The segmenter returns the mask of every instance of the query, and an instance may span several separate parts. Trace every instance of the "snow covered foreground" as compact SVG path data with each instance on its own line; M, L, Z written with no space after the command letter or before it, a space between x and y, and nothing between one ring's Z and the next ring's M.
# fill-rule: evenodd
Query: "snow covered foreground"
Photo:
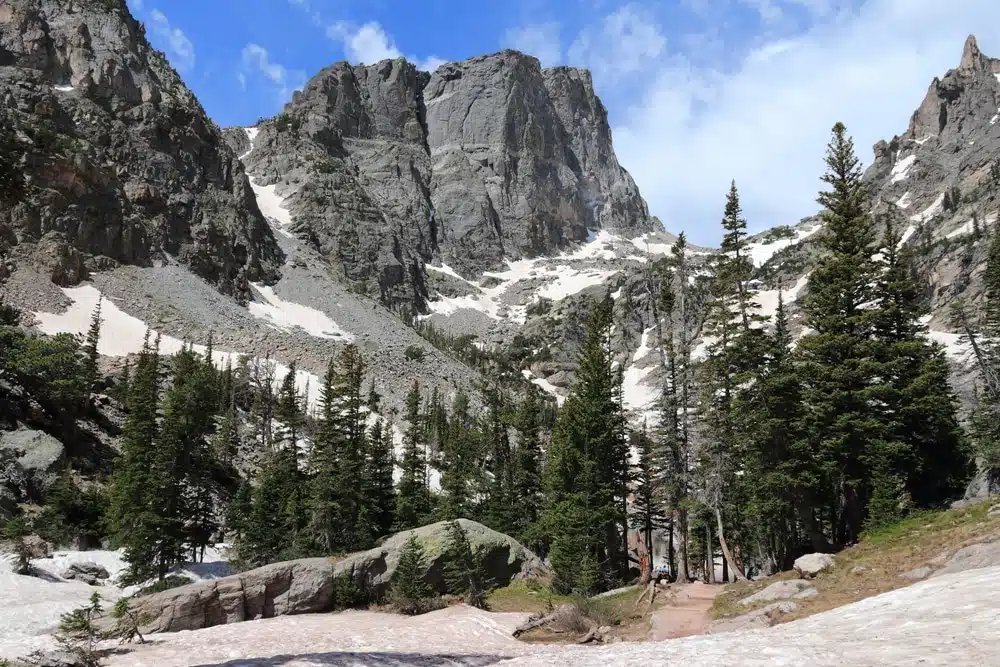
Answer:
M38 576L23 576L12 573L13 556L0 554L0 660L24 656L32 651L55 648L51 634L57 630L61 615L86 604L92 593L97 592L101 594L105 608L110 608L119 597L134 593L138 586L120 588L115 583L126 568L121 551L58 551L48 558L32 560L32 565ZM230 575L234 572L225 558L225 544L216 548L207 548L203 563L186 563L175 568L174 573L187 577L195 582L214 579ZM110 575L104 586L92 587L82 582L65 580L61 576L72 563L93 563L106 569Z
M509 632L526 617L522 614L492 614L467 607L455 607L412 618L370 612L293 616L212 627L202 630L155 636L150 644L110 658L110 666L153 667L209 666L218 667L392 666L501 665L506 667L675 665L716 667L757 666L822 666L946 665L953 667L996 665L1000 648L1000 566L943 576L799 621L767 629L654 642L618 644L595 648L546 646L520 643Z

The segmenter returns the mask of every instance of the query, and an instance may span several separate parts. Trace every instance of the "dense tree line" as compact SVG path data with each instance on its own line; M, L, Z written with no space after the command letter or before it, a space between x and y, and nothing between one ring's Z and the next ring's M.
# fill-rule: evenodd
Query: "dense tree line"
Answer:
M639 530L645 552L652 552L654 530L665 533L671 577L713 576L717 553L734 576L787 567L804 551L835 550L916 507L937 507L960 491L971 473L972 448L959 425L944 352L926 336L924 288L893 213L875 221L850 137L839 123L827 151L820 257L808 279L798 331L780 297L774 315L764 316L736 184L725 197L722 250L713 260L706 303L701 297L684 234L646 276L661 383L656 423L630 425L623 404L623 374L612 343L616 304L609 294L592 305L571 394L558 410L533 387L516 391L496 373L477 388L484 404L477 409L462 389L448 398L413 381L398 426L384 419L360 349L348 344L329 362L311 406L293 363L279 379L277 364L267 360L213 363L211 340L203 353L190 346L165 359L151 339L121 373L117 394L128 406L121 447L106 499L76 489L70 474L49 495L53 523L108 532L124 549L133 580L162 579L180 561L199 558L214 539L229 538L242 564L253 566L284 559L366 549L388 534L438 520L473 519L516 537L550 560L559 589L583 594L614 587L632 576L637 562L628 531ZM17 312L0 307L0 378L30 386L44 404L71 417L83 411L98 373L99 309L87 337L30 337L15 326ZM990 475L1000 470L1000 380L1000 233L996 234L986 275L986 315L979 321L964 313L962 321L981 366L983 391L971 438ZM474 601L483 597L468 550L452 527L457 556L450 577ZM423 331L443 348L458 349L477 367L498 368L496 359L430 328ZM421 599L419 585L410 581L396 593L407 600ZM422 555L410 544L406 567L417 568Z

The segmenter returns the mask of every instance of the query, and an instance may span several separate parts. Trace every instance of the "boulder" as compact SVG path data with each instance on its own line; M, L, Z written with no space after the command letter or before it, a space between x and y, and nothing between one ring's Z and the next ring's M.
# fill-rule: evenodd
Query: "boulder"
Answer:
M36 497L42 495L57 478L64 453L63 444L55 438L41 431L24 428L12 431L0 432L0 460L4 461L4 465L0 466L0 486L6 486L17 495L24 497Z
M795 560L793 567L800 576L804 578L812 578L833 566L834 562L833 558L829 554L819 553L814 553L802 556Z
M756 593L740 600L739 603L743 605L751 605L778 600L791 599L802 599L815 596L817 592L811 583L803 579L796 579L776 582Z
M38 559L51 557L51 545L38 535L31 535L22 539L27 548L31 559Z
M74 580L83 582L93 586L100 585L102 581L108 579L110 575L105 568L95 563L89 562L74 562L69 565L67 569L63 571L61 575L63 579Z
M312 558L276 563L228 577L188 585L138 598L133 604L134 610L153 620L143 629L152 632L171 632L283 615L324 612L341 608L350 602L338 599L338 591L344 590L337 580L349 580L376 598L387 592L403 546L411 533L417 535L425 549L427 568L424 579L437 592L445 592L443 551L446 541L446 521L395 534L372 550L352 554L338 560L331 558ZM547 570L538 557L515 540L475 522L462 519L461 523L474 550L482 551L487 576L499 587L516 579L547 575Z
M708 634L715 634L771 627L782 614L791 613L797 610L798 605L790 600L784 600L766 606L760 609L735 617L720 619L711 623Z
M933 569L929 567L920 567L908 571L901 574L900 577L909 581L916 582L927 578L933 573Z
M991 567L1000 565L1000 541L976 544L965 547L952 556L944 568L936 571L930 576L937 577L946 574L981 568Z

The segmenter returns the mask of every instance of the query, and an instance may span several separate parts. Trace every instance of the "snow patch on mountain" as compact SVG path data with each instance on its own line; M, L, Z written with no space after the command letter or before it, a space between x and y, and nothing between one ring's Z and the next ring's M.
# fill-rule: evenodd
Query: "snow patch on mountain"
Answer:
M911 193L907 190L897 201L895 205L901 209L907 208L911 203Z
M786 306L791 303L797 300L799 294L804 287L808 284L809 275L808 273L799 278L795 285L787 289L759 290L757 296L756 300L760 307L758 314L765 317L772 318L776 315L779 299L779 295Z
M594 286L601 285L620 271L599 266L572 266L582 262L610 262L623 258L618 250L628 242L602 230L591 235L591 240L572 252L549 257L507 260L507 269L502 271L485 271L479 281L467 280L446 264L426 266L428 270L453 277L475 288L476 293L454 297L439 294L428 305L432 315L448 316L464 309L478 311L494 320L509 320L522 325L526 321L526 304L543 299L559 301ZM504 298L516 287L529 282L535 287L524 297L515 298L520 303L512 303Z
M944 197L944 193L941 193L928 207L921 212L911 217L910 220L919 223L924 222L932 218L943 210Z
M554 397L559 407L565 402L566 398L558 389L544 378L536 377L529 369L524 369L521 374L533 384L537 386L550 395Z
M975 225L971 219L958 228L947 234L945 237L949 239L973 233L975 230ZM997 221L997 214L991 214L979 222L982 228L983 227L991 225Z
M897 183L907 178L908 174L916 159L916 154L912 154L898 161L893 167L891 171L891 183Z
M140 352L147 337L152 343L159 334L143 321L122 311L111 299L105 298L97 288L91 285L83 285L75 287L62 288L62 292L73 302L62 314L39 311L33 313L38 328L45 334L52 335L67 333L81 336L86 334L98 303L101 302L101 333L98 344L98 354L110 357L123 357ZM314 405L318 397L320 384L318 376L298 369L294 380L298 391L306 397L308 405ZM208 351L205 345L195 344L167 335L160 335L159 351L161 355L175 354L188 345L197 353L204 354ZM213 349L212 360L215 366L238 365L240 357L248 356L240 352ZM253 363L273 363L275 383L277 386L289 371L289 367L283 364L254 357Z
M248 309L254 316L267 322L279 330L289 331L298 328L315 337L344 342L354 341L354 336L343 329L325 313L309 307L281 299L272 288L261 284L251 283L256 292L263 298L264 302L255 301L248 304Z
M795 229L790 237L776 239L768 242L754 242L746 244L755 267L760 267L778 252L793 245L800 243L820 230L824 226L821 224L815 224L807 229Z

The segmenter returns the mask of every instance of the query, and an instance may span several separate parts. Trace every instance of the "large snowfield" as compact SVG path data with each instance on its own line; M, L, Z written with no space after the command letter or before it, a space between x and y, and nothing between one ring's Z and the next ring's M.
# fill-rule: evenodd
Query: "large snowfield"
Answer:
M104 608L110 608L120 596L133 594L140 586L118 587L118 579L126 568L121 551L55 551L49 558L31 560L37 576L15 575L12 570L13 556L0 554L0 659L24 656L35 650L47 650L55 647L51 634L57 629L61 614L86 604L92 593L97 592L102 596ZM185 576L194 582L214 579L230 575L233 571L225 557L226 544L207 549L202 563L183 563L174 569L175 574ZM81 582L63 579L61 575L72 563L93 563L106 569L110 576L105 585L93 587Z
M801 620L766 629L651 642L623 643L600 647L556 646L521 643L510 632L527 617L523 614L494 614L459 605L415 618L365 611L280 617L150 637L149 643L108 657L110 667L205 667L412 666L501 665L512 667L607 667L643 665L726 667L914 666L982 667L999 664L1000 642L1000 566L945 575ZM0 612L0 657L12 657L27 649L47 646L46 631L51 630L59 610L70 609L95 589L80 584L58 583L1 573L0 594L5 603Z

